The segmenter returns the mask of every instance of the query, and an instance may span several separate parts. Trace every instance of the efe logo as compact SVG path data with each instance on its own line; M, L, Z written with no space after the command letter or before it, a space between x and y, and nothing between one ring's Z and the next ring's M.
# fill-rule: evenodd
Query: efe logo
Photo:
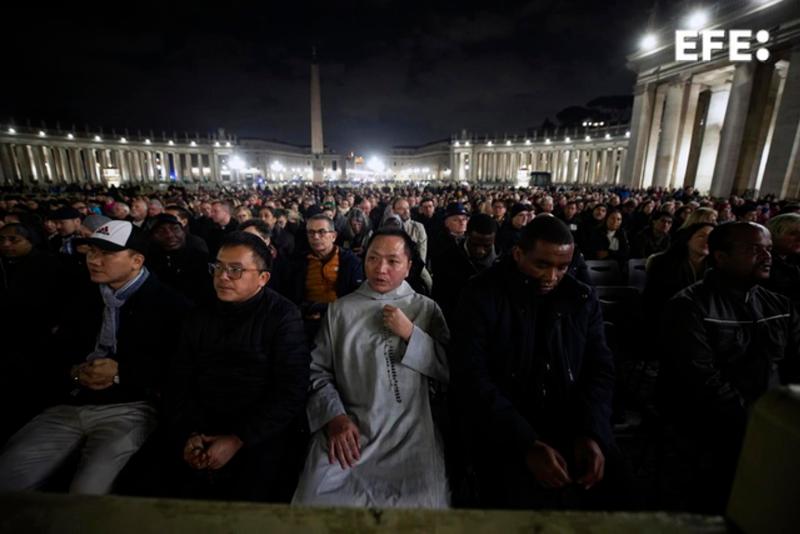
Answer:
M675 35L675 61L698 61L698 45L701 45L700 54L701 61L710 61L713 50L723 50L726 43L726 32L730 61L735 62L752 61L752 54L750 50L750 42L754 36L752 30L704 30L699 32L692 30L676 30ZM768 48L760 47L755 52L756 58L763 63L771 56ZM765 44L770 38L769 32L765 30L760 30L754 34L756 41L761 44Z

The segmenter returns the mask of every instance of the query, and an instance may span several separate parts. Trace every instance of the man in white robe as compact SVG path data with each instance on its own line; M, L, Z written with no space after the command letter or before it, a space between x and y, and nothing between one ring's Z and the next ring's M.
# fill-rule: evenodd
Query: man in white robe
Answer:
M448 382L449 374L444 347L450 335L441 311L434 301L413 291L404 280L411 267L411 240L401 230L379 230L372 238L365 260L366 282L355 292L332 303L317 337L311 365L311 391L307 411L313 437L307 459L292 503L301 505L444 508L448 506L449 495L441 443L434 426L429 397L429 380Z

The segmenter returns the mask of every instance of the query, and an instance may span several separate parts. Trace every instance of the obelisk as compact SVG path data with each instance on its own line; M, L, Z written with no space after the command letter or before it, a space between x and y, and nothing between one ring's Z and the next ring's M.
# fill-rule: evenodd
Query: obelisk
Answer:
M323 182L323 162L322 157L324 150L321 109L321 101L319 71L319 67L316 56L316 49L312 48L310 100L311 118L311 143L313 182Z

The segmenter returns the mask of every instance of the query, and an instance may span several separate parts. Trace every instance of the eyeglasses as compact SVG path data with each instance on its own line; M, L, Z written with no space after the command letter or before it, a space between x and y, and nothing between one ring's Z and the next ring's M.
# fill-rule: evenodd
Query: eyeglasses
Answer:
M318 237L322 238L325 234L330 233L334 233L334 231L328 230L307 230L306 232L309 237Z
M263 272L261 269L248 269L238 266L228 266L221 263L218 262L209 264L209 272L214 276L221 276L223 272L227 274L228 278L232 280L237 280L241 278L244 272L250 271Z

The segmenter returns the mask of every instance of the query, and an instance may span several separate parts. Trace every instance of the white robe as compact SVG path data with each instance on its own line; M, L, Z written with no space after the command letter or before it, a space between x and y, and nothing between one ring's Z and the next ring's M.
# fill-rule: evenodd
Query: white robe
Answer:
M311 373L311 392L307 409L312 438L309 452L292 504L338 506L446 508L449 498L442 448L434 427L429 398L429 379L447 383L449 375L444 349L449 333L441 311L431 299L418 294L405 282L395 290L385 294L374 292L365 281L357 291L330 304L312 354ZM360 435L361 456L354 467L343 470L339 463L329 464L325 424L341 413L350 416L358 427ZM383 326L382 313L386 304L400 308L415 325L408 344Z

